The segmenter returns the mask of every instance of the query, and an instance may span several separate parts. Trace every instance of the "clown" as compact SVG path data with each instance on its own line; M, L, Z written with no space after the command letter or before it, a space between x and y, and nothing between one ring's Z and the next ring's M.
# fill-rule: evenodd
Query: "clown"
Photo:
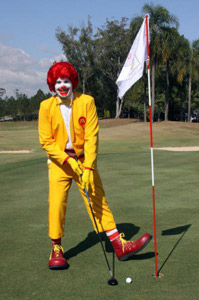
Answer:
M151 239L151 235L146 233L140 238L134 242L123 240L124 234L119 234L111 211L107 203L101 180L97 168L98 136L99 129L95 103L91 96L79 93L74 91L77 87L78 83L78 75L76 70L69 62L60 62L54 64L49 70L47 76L47 81L50 91L55 92L55 95L41 103L39 114L39 137L42 147L46 152L48 157L49 179L49 234L52 244L51 254L49 260L49 269L55 269L66 268L67 262L63 255L63 249L61 243L61 239L64 235L64 229L68 194L72 181L75 181L79 189L92 222L93 220L84 189L86 187L88 192L98 227L100 232L105 232L108 237L119 260L124 260L136 253L145 247ZM95 230L96 230L94 222L93 224Z

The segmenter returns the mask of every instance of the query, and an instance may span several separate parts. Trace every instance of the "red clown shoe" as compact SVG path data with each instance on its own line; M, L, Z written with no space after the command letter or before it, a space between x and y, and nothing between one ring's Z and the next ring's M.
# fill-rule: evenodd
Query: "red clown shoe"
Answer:
M152 236L150 234L146 233L141 237L134 242L132 241L127 241L122 237L126 236L122 232L118 237L114 239L111 243L113 247L117 257L120 261L123 261L127 259L131 256L137 253L143 249L150 241L152 238Z
M67 262L63 255L63 248L60 244L56 244L52 246L52 249L51 254L49 260L49 268L52 269L62 269L67 267Z

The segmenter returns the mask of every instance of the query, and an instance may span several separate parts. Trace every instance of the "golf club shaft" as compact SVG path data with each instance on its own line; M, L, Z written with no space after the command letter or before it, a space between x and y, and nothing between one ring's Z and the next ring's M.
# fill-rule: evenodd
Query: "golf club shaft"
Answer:
M86 188L84 188L85 193L88 201L89 205L93 218L96 228L98 235L101 245L105 258L109 271L109 272L111 276L111 278L113 278L113 274L111 270L109 262L105 251L101 237L96 221L95 217L91 204L89 196Z
M115 276L115 252L113 250L113 279Z
M107 265L109 272L111 276L111 278L115 278L113 276L113 274L111 270L109 262L104 248L101 237L99 231L96 221L95 217L91 204L87 189L86 190L86 186L84 189L88 202L92 215L94 221L94 225L95 224L98 235L101 245L104 255ZM78 163L78 159L76 155L75 159Z

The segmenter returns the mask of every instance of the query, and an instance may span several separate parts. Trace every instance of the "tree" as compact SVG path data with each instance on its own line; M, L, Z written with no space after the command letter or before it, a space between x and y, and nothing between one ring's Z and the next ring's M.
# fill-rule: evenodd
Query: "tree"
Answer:
M36 94L32 97L31 98L30 100L31 112L33 116L33 118L37 119L38 117L38 113L41 101L42 101L50 97L51 95L52 94L47 95L40 89L39 89Z
M18 109L18 114L20 118L21 121L23 119L25 121L31 113L30 105L30 101L26 95L21 93L19 94L18 95L17 103Z
M119 118L121 114L123 103L123 99L120 100L117 94L117 90L116 81L118 77L131 45L130 32L127 28L127 24L128 18L122 18L121 21L114 20L110 22L107 18L105 25L101 27L103 28L99 28L95 36L96 38L97 67L101 72L105 78L109 81L112 92L112 97L116 97L116 112L115 117Z
M6 101L6 115L10 115L11 116L13 120L17 117L17 102L14 97L9 97L11 98L7 98Z
M177 42L179 37L179 33L177 32L176 28L168 28L170 27L163 29L162 33L164 42L162 46L162 60L164 65L166 65L165 75L166 75L165 100L165 121L168 121L169 111L170 88L170 76L172 59L173 57L179 49L177 48L179 45Z
M184 107L183 109L183 104L185 100L187 91L187 87L189 68L189 64L190 46L189 41L182 35L178 34L176 37L176 43L175 52L174 50L172 54L171 65L171 71L173 78L172 77L173 86L173 90L175 97L175 98L179 98L179 112L177 112L177 115L179 115L178 119L182 121L184 119L183 115Z
M0 118L5 116L6 114L6 101L4 101L4 100L0 98Z
M6 93L6 89L2 88L0 88L0 97L1 97Z
M171 15L167 9L159 5L154 6L153 4L145 4L142 9L143 13L148 13L150 17L150 30L151 34L150 39L150 56L152 63L152 115L154 120L154 112L155 90L155 78L156 70L157 66L161 64L163 59L163 55L162 48L163 47L159 45L164 45L165 40L164 39L164 34L166 29L173 27L178 28L178 22L177 18L173 15Z
M67 58L69 62L73 64L76 68L78 72L80 79L82 82L83 94L86 90L86 84L88 80L94 73L94 64L96 56L95 55L95 45L93 37L93 30L90 16L88 18L88 23L86 27L83 24L80 30L76 27L68 26L67 32L63 31L61 28L57 28L56 32L56 36L58 40L62 45L63 51Z
M189 70L189 80L188 99L188 121L191 121L191 104L192 86L192 81L195 80L199 80L199 40L195 40L192 44L190 50Z
M128 114L128 116L139 119L147 119L146 111L142 108L144 108L144 104L146 100L146 92L144 87L145 85L145 75L144 73L144 78L140 79L133 87L133 88L128 90L125 96L125 100L124 107Z

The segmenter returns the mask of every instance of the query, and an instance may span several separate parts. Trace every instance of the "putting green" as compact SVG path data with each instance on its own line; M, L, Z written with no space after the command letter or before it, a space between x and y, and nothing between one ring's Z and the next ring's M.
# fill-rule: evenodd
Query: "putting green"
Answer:
M173 300L198 299L198 267L199 263L198 252L199 203L198 199L199 189L199 175L198 170L199 152L182 152L154 151L157 224L158 267L165 276L159 279L153 278L154 268L154 248L153 241L140 253L125 262L116 261L116 275L119 285L111 287L106 283L110 277L98 239L94 232L80 195L75 185L72 186L68 201L67 217L63 242L66 257L70 266L68 270L60 271L49 271L47 265L50 252L50 243L47 233L48 190L46 156L44 152L40 147L37 134L37 122L0 123L1 150L19 150L28 149L32 151L28 154L0 153L1 208L0 212L1 260L1 278L0 299L12 300L19 299L68 299L73 300L86 299L167 300ZM98 166L106 193L107 199L112 210L119 230L125 232L127 239L135 239L145 232L153 233L152 199L151 182L149 124L117 121L101 122ZM159 124L154 124L154 147L166 147L199 146L199 124L163 122ZM104 242L110 263L112 264L112 252L109 244L105 238ZM132 277L132 284L126 284L126 277Z

